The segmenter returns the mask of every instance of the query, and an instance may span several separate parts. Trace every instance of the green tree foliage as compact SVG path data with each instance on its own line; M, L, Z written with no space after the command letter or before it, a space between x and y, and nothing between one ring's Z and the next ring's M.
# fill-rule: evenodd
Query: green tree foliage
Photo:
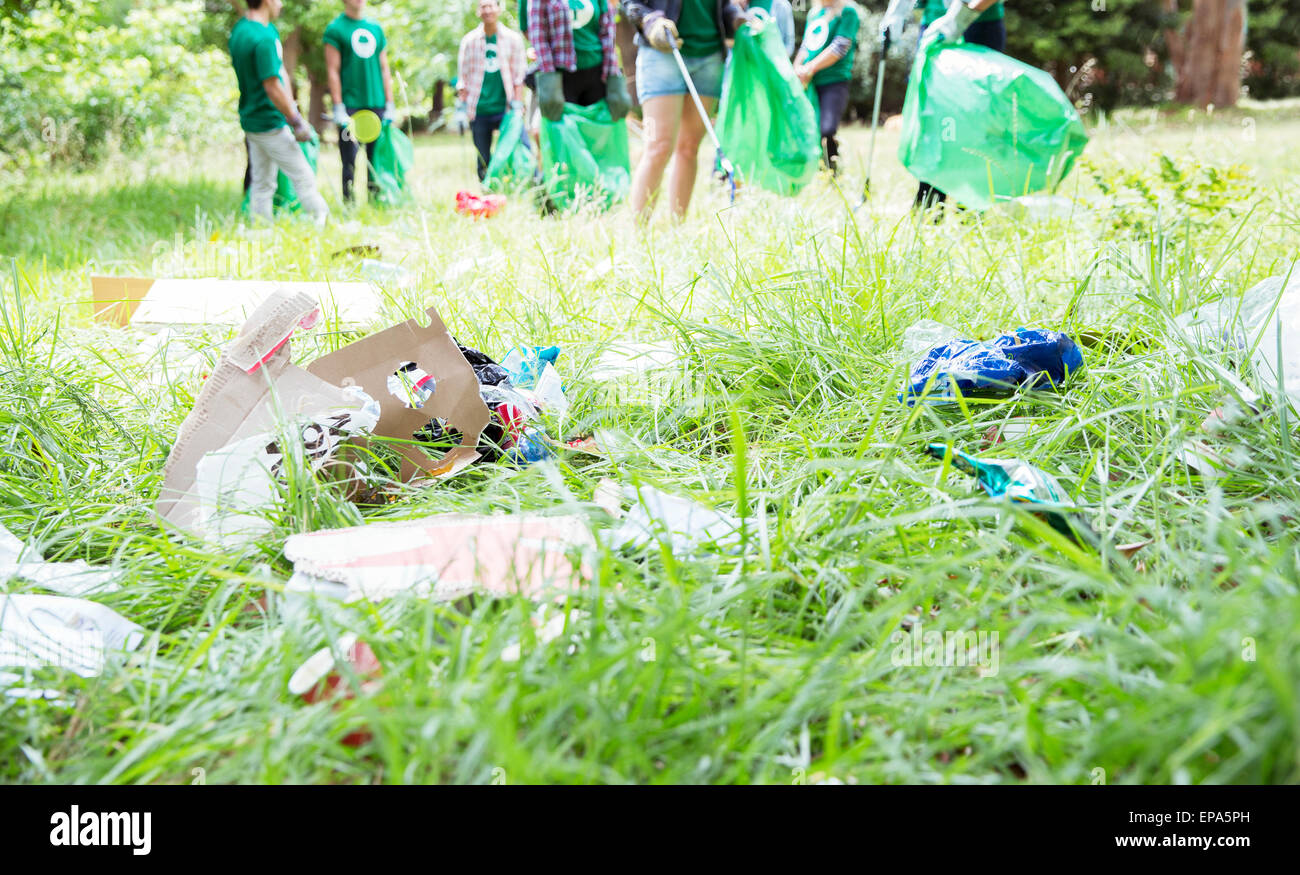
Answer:
M205 45L200 32L203 4L197 0L107 0L103 2L65 2L34 0L0 18L0 168L21 170L52 164L90 164L112 149L132 150L167 147L181 139L193 139L213 125L213 114L235 102L235 85L226 55Z
M1252 0L1249 6L1249 19L1247 31L1247 71L1243 81L1253 98L1264 99L1300 95L1300 0Z
M1164 37L1165 29L1179 27L1179 15L1165 11L1162 3L1151 0L1043 0L1031 3L1013 1L1006 5L1007 51L1014 57L1049 71L1080 105L1108 110L1122 104L1148 104L1165 101L1173 84Z

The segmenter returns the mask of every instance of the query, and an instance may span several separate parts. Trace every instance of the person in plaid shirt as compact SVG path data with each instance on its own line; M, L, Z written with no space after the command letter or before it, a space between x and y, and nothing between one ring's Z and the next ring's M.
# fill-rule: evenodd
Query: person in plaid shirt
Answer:
M461 40L458 59L457 96L466 103L472 137L477 153L477 174L480 181L484 178L490 159L494 134L499 130L507 109L522 111L520 98L525 72L525 56L522 35L499 23L501 9L499 0L479 0L477 10L481 24Z
M606 0L520 0L519 12L521 28L526 32L536 57L536 88L542 116L552 121L561 120L566 102L582 106L590 106L604 99L614 120L625 117L630 108L631 101L615 48L616 16Z

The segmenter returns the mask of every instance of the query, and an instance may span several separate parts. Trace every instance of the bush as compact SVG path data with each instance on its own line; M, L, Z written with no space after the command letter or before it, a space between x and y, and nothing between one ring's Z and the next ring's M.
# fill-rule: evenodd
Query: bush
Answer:
M0 22L0 54L6 59L0 85L0 168L22 170L54 165L87 166L116 149L170 148L183 141L210 140L214 117L235 137L236 118L229 110L236 102L236 82L225 52L199 44L204 5L197 0L139 2L127 10L111 4L57 4L50 0L38 0L26 15Z

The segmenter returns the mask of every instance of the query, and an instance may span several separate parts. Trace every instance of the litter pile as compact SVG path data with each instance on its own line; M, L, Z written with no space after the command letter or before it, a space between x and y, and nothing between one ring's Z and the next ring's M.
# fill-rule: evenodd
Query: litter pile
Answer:
M524 463L547 457L551 441L540 424L542 412L563 416L568 404L554 363L557 347L529 354L516 350L509 359L514 372L454 340L434 308L428 309L428 325L411 319L338 349L301 368L291 362L292 335L297 329L310 330L319 319L318 305L309 295L277 290L253 313L203 386L167 460L157 511L161 517L179 528L229 546L249 542L270 532L273 523L264 516L291 468L297 466L349 486L352 496L373 492L373 454L362 453L371 439L380 438L400 457L399 479L406 482L452 476L480 458L506 457Z
M484 460L527 466L565 450L607 455L616 440L601 435L560 442L547 433L547 423L562 423L570 410L556 346L514 346L499 360L455 340L436 310L353 341L301 367L292 363L293 336L321 323L321 303L311 293L276 287L254 311L212 367L168 455L155 512L170 527L233 549L273 535L287 495L310 481L328 481L357 503L394 498L401 485L431 485ZM602 550L638 556L660 550L679 556L738 553L745 543L746 520L653 487L605 479L596 489L593 503L607 512L596 525L588 512L481 515L454 513L292 534L282 548L294 571L283 590L286 607L374 602L402 595L445 602L468 596L522 597L537 604L537 638L554 641L581 615L568 601L595 577ZM83 598L119 589L119 572L80 561L47 561L36 547L0 525L0 582L17 579L59 594L0 594L0 677L5 696L65 700L30 675L51 665L91 678L141 645L146 631L110 609ZM906 331L903 352L913 360L899 400L907 406L1063 388L1085 367L1082 351L1068 334L1022 327L987 340L966 339L939 323L921 322ZM1251 365L1261 394L1238 386L1246 403L1300 408L1300 369L1284 352L1300 342L1300 282L1275 277L1244 294L1181 315L1174 325L1195 343ZM976 457L945 443L930 443L927 454L975 478L990 499L1024 507L1076 543L1099 549L1102 540L1057 478L1028 460ZM365 693L382 683L382 667L367 643L342 633L294 672L289 691L310 703ZM590 374L593 383L644 382L658 373L671 385L672 345L631 343L607 351ZM360 745L369 735L356 730L343 741Z
M321 324L321 303L300 288L275 288L259 303L209 371L168 455L155 511L165 526L229 549L241 549L272 536L293 491L314 481L330 483L358 504L395 497L402 484L426 486L456 475L474 462L497 461L524 466L566 450L604 455L617 442L596 435L560 442L547 433L547 423L562 423L571 406L557 364L562 351L557 346L516 346L499 361L455 340L436 310L353 341L301 367L293 362L294 336ZM606 480L594 500L608 515L586 512L479 515L455 513L293 534L282 545L294 570L283 591L283 606L297 628L325 630L311 621L316 609L336 612L401 595L444 602L468 596L519 596L537 604L537 640L553 640L584 614L567 603L593 577L603 549L637 557L659 546L680 554L739 550L741 522L729 515L643 484L633 487ZM0 584L13 579L60 594L0 594L0 690L10 697L39 698L70 706L68 697L32 676L51 667L93 678L140 647L148 633L109 608L84 598L119 590L119 572L80 561L46 561L37 548L0 525ZM288 691L311 704L366 694L382 683L382 666L367 642L340 631L293 674ZM126 290L131 280L113 278L107 292L131 303L152 292L172 294L165 280ZM595 371L599 379L628 356L608 351ZM672 359L671 347L653 345L657 367ZM370 735L359 729L341 738L344 744L362 744ZM514 643L501 658L518 661L521 646Z
M1082 351L1069 335L1052 330L1019 328L986 341L959 338L956 330L926 319L909 327L904 336L904 353L919 356L898 399L910 407L918 403L943 404L963 398L1004 397L1020 389L1061 388L1071 375L1083 370ZM1100 539L1084 520L1078 507L1053 475L1020 459L978 458L945 444L932 442L925 451L975 478L990 498L1031 506L1034 512L1071 540L1096 546ZM994 429L1000 438L1003 430Z

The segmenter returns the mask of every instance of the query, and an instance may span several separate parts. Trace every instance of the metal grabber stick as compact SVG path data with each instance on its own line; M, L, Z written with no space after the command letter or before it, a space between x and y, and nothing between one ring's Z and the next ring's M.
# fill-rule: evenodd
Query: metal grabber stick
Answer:
M871 130L868 157L861 201L858 205L859 208L868 201L869 191L876 141L887 53L890 45L890 38L887 30L882 38L879 60L877 66Z
M726 157L716 133L712 125L684 61L677 47L673 45L672 52L706 130L719 154L719 162L727 178L730 189L730 201L734 203L736 191L735 169L730 160Z

